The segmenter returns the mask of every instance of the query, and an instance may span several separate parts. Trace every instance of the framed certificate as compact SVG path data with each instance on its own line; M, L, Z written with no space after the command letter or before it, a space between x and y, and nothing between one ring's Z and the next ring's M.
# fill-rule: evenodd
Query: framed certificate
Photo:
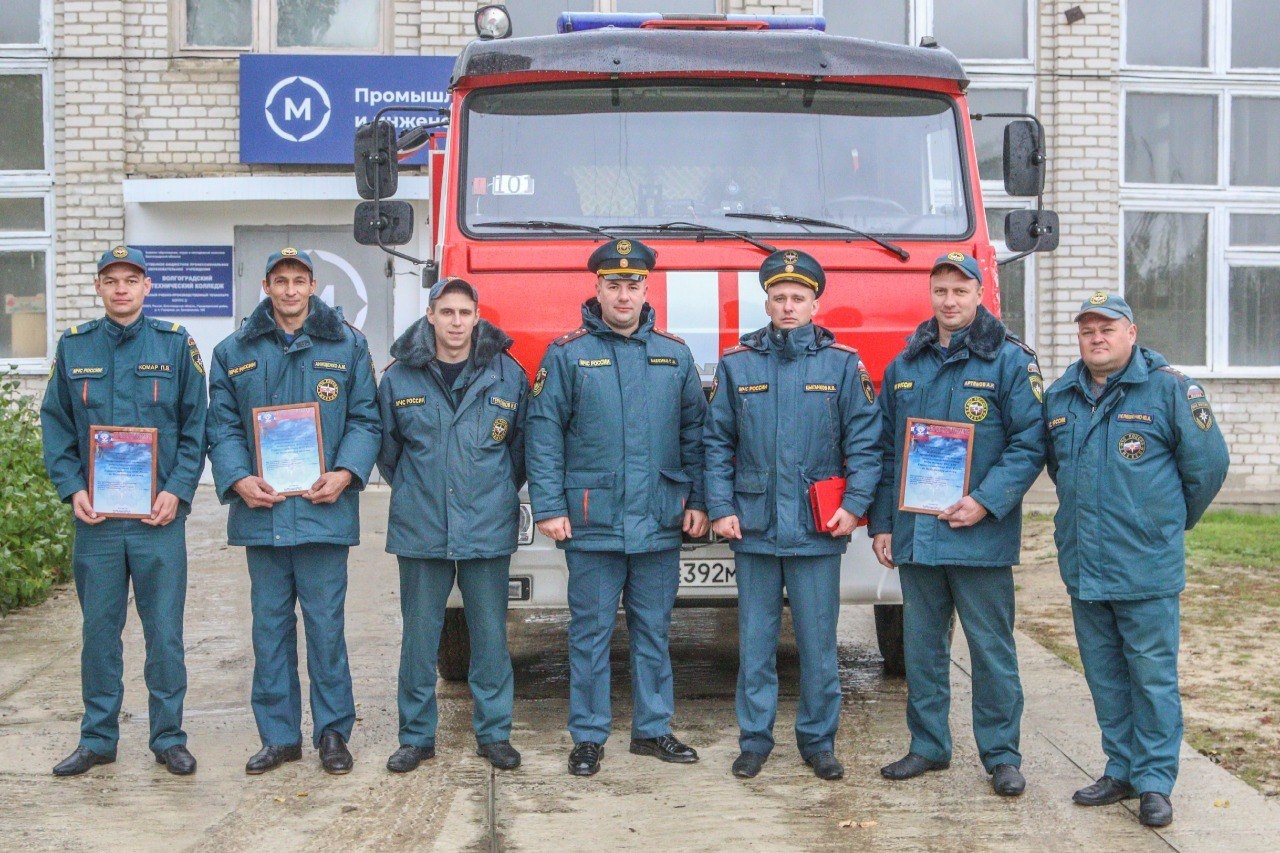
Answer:
M286 496L299 495L308 491L325 471L319 403L311 402L277 406L259 407L252 409L259 476L279 494Z
M157 492L157 450L158 432L157 428L92 425L90 429L89 496L92 507L97 514L117 518L150 518Z
M914 418L907 418L900 489L899 510L937 515L968 493L973 452L974 424Z

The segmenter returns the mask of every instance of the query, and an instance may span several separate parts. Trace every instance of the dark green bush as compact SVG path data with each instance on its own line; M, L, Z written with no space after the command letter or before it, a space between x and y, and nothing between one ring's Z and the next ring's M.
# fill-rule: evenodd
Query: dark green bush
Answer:
M10 373L0 376L0 614L43 600L52 586L69 579L73 531L70 509L62 504L43 467L41 434L37 407L33 398L20 394L17 377Z

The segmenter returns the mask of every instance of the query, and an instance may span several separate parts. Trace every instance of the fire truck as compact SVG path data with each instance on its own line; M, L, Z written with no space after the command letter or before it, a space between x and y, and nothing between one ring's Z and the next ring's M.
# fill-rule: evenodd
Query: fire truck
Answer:
M448 109L421 108L412 128L398 134L390 107L356 133L355 173L362 201L355 215L355 239L422 266L424 288L443 276L461 276L479 288L482 314L514 338L513 353L528 371L536 370L549 341L579 325L579 305L595 292L585 259L603 239L639 238L658 252L647 290L659 325L685 339L708 387L722 351L767 322L757 272L763 257L776 248L802 249L820 260L829 280L815 321L858 350L876 382L915 326L931 314L927 283L933 259L952 250L972 254L984 270L986 307L998 314L997 256L984 220L964 69L951 53L926 38L919 48L827 35L821 17L563 13L554 36L514 37L505 7L490 5L476 11L477 37L455 61ZM1035 208L1011 212L1004 229L1013 258L1057 247L1057 217L1040 205L1046 161L1043 130L1034 117L1004 115L1004 178L1008 194L1038 198ZM878 642L889 674L903 672L901 593L897 575L876 563L866 536L858 532L842 562L841 602L874 605ZM567 571L562 554L535 530L527 497L522 497L520 547L510 564L511 609L567 607ZM678 607L735 605L735 560L726 543L708 537L682 545ZM420 260L397 250L413 238L413 208L395 199L398 158L423 145L429 146L431 256ZM441 641L440 671L447 679L465 679L469 654L464 616L455 590Z

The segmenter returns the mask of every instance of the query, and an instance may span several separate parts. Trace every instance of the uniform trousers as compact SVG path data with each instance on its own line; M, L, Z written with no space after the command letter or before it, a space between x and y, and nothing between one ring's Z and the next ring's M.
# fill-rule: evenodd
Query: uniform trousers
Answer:
M670 733L674 710L673 681L668 642L672 609L679 585L678 548L629 555L623 552L566 550L568 570L570 682L569 730L575 743L587 741L603 744L611 732L610 670L609 649L620 597L624 608L629 635L633 706L632 739L648 739Z
M129 586L132 580L136 608L142 624L146 650L144 676L148 691L149 747L157 753L188 741L181 724L187 680L184 658L183 627L187 574L185 517L179 517L164 527L151 527L138 520L111 518L92 526L76 520L72 562L77 595L83 614L81 665L82 696L85 710L81 726L80 745L102 755L115 755L119 734L119 715L124 697L122 632L127 618Z
M301 743L301 695L299 678L296 606L300 605L304 622L314 745L318 746L321 735L331 729L349 741L356 716L344 629L348 545L309 544L293 546L249 546L246 550L251 584L252 632L255 661L251 702L263 746L289 746Z
M949 726L951 619L957 613L968 643L972 667L972 716L974 732L982 763L989 773L1000 763L1020 767L1020 722L1024 704L1013 632L1014 616L1014 589L1012 567L933 566L906 564L900 567L904 609L905 664L908 690L907 721L911 736L910 751L932 761L950 761L953 752Z
M774 747L773 728L777 713L778 689L776 654L779 639L784 590L790 606L800 665L800 697L794 730L800 753L806 759L819 752L833 751L841 703L836 636L840 605L840 554L783 557L738 551L735 555L739 598L739 668L736 692L736 712L740 730L739 749L768 755Z
M1101 732L1103 750L1108 759L1105 774L1122 781L1128 781L1137 791L1170 794L1176 780L1183 727L1178 680L1178 657L1180 606L1179 595L1142 600L1092 602L1071 598L1072 612L1081 657Z
M473 727L478 745L510 740L513 700L513 671L507 643L508 584L510 556L467 560L420 559L398 556L403 626L398 688L399 744L422 748L434 746L438 722L438 710L436 692L438 653L448 597L456 580L462 596L470 646L468 681L474 702Z

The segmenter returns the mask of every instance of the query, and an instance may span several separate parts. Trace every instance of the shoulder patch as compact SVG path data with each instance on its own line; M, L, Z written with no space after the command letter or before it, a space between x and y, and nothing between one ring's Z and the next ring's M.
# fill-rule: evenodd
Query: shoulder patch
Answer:
M351 331L355 333L358 339L366 337L362 331L343 318L343 322Z
M682 338L668 331L655 326L652 330L654 333L682 344L686 343Z
M1170 366L1166 365L1158 368L1157 369L1161 371L1172 375L1182 381L1188 381L1188 377L1180 371Z
M67 336L74 336L84 334L96 328L99 324L100 320L93 320L85 323L77 324L71 326L63 333Z
M729 355L744 352L753 351L752 348L744 345L738 345L725 350L722 354L722 358Z
M859 354L856 349L847 345L837 342L830 344L830 348L840 350L856 356Z
M393 358L386 366L383 370L384 373L393 365L397 363L398 359Z
M589 333L589 330L583 326L558 338L553 341L553 345L562 346Z
M503 354L510 358L520 370L523 373L527 376L528 372L520 361L513 355L509 349L507 350L503 350Z
M1037 360L1037 355L1036 351L1016 336L1011 334L1006 334L1005 339L1019 348L1032 357L1033 361Z
M187 346L191 360L194 366L202 376L205 372L205 368L196 343L193 337L188 336Z

